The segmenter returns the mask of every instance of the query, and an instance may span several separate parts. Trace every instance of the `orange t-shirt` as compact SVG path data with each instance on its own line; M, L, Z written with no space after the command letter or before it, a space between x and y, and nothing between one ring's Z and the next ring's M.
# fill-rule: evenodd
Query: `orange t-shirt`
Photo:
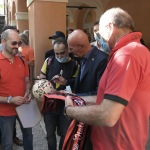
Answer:
M2 53L0 53L0 96L4 97L13 96L11 97L18 96L24 96L26 86L25 82L25 78L28 77L29 77L29 71L28 66L25 60L23 64L22 60L17 56L15 56L14 61L14 63L12 63L7 59L4 57ZM17 115L15 109L16 105L12 104L2 103L0 103L0 116L12 116Z
M34 60L34 50L29 46L25 46L22 48L23 47L19 47L19 50L23 58L28 62Z

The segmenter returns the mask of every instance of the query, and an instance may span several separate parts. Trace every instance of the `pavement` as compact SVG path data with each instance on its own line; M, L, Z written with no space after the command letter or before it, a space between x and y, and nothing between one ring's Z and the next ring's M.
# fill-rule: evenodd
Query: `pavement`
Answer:
M42 119L40 123L39 123L34 127L33 128L33 144L34 150L48 150L46 138L46 134L45 125L43 119ZM17 137L18 137L22 139L22 133L20 129L20 128L18 121L16 125L17 131ZM150 150L150 130L149 132L149 137L146 148L144 149L146 150ZM23 150L23 147L22 146L18 146L14 144L14 150ZM58 140L57 146L58 146L60 138L60 137L57 136L57 142ZM150 129L150 125L149 128ZM1 147L0 149L1 150Z
M32 131L33 133L33 144L34 150L48 150L48 148L46 138L46 134L45 125L43 119L42 119L40 123L38 123L35 127L34 126ZM18 136L21 140L22 138L22 133L20 129L20 127L18 121L16 125L17 131L17 138ZM14 144L14 150L23 150L23 147L22 146L18 146ZM58 146L60 138L60 137L57 136L57 142L58 140L57 146Z
M46 134L45 125L43 119L42 119L40 123L39 123L34 127L33 128L33 142L34 150L48 150L46 138ZM22 134L19 126L17 122L17 134L19 138L22 138ZM146 150L150 150L150 130L149 131L149 136L146 148L144 149ZM23 147L14 145L14 150L23 150ZM57 136L57 142L58 140L57 146L58 146L60 138L60 137ZM149 128L150 129L150 125Z

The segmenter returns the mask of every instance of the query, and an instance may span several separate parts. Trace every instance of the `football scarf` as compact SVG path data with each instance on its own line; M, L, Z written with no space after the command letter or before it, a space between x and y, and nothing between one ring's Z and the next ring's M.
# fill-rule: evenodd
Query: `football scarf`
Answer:
M90 126L82 122L79 122L73 119L71 122L70 126L68 128L64 142L62 150L92 150L91 146L90 135ZM54 93L45 94L43 98L42 105L42 113L46 112L50 110L52 111L56 111L57 110L58 102L59 100L63 100L63 102L68 94L60 93L61 92L56 92ZM85 101L82 98L69 94L70 95L73 102L74 106L78 106L81 107L86 105Z

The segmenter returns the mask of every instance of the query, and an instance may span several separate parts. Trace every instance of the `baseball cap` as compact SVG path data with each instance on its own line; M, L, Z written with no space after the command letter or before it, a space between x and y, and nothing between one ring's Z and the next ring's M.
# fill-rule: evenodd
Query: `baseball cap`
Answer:
M60 37L64 37L65 39L65 34L64 33L60 31L56 31L52 36L49 36L49 39L54 39Z

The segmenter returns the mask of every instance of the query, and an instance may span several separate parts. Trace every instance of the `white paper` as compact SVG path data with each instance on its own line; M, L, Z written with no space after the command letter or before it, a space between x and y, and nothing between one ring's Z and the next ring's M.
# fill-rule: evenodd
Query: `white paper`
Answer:
M19 118L21 122L23 127L26 128L33 127L38 123L39 123L42 118L41 114L36 101L35 99L32 99L30 103L21 105L21 106L16 107L16 110Z

